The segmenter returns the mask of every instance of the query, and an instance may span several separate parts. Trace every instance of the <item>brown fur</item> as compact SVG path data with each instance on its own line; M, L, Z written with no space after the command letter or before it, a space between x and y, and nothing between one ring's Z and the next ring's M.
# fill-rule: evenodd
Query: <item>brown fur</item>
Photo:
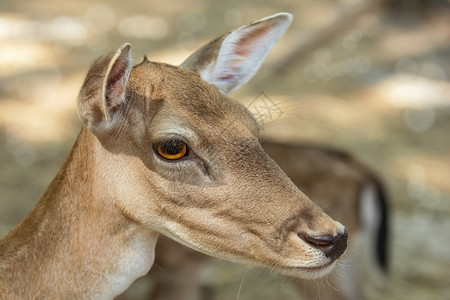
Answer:
M363 265L363 257L372 256L375 249L362 249L358 243L358 238L363 232L359 211L361 192L364 187L376 184L373 180L375 175L369 169L347 153L326 147L309 144L293 144L264 141L262 145L267 154L276 161L283 170L300 189L331 216L345 225L349 232L349 250L344 261L345 267L331 274L326 281L304 281L291 278L306 299L316 299L319 294L321 299L364 299L363 283L366 275L365 267L372 273L371 266ZM211 262L212 258L191 250L166 238L162 237L158 242L156 249L155 264L160 267L151 269L148 279L148 286L153 286L151 294L147 299L160 300L178 300L185 299L186 295L201 294L204 288L210 291L209 299L213 299L218 287L201 285L197 282L199 270ZM350 282L352 286L349 290L342 289L338 281L339 277L344 277L345 281ZM124 296L119 299L128 299Z
M333 220L303 194L265 153L258 141L258 127L254 118L242 105L220 93L216 86L209 84L192 71L169 65L145 61L131 68L130 46L126 43L115 52L101 57L91 66L79 95L78 110L84 126L69 157L45 194L28 217L0 242L0 298L36 296L40 298L111 298L124 290L137 278L144 275L152 265L154 248L159 232L192 248L220 258L256 265L263 265L300 277L318 277L330 271L346 242L345 228ZM175 162L163 161L153 150L158 142L176 137L188 144L190 156ZM334 243L322 248L300 237L309 236L319 239L324 236L339 236L339 254L328 256L326 250L334 250ZM287 16L281 14L274 17L283 20Z

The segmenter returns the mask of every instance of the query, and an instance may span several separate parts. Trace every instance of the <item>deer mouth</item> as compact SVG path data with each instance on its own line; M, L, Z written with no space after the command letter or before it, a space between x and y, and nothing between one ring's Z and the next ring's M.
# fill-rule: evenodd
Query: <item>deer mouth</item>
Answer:
M332 260L317 266L287 267L276 270L281 273L291 277L299 278L304 279L316 279L324 276L330 273L333 269L337 260Z
M331 272L339 259L345 253L347 238L347 234L345 230L335 235L311 235L307 237L305 234L301 235L292 233L288 239L293 243L290 253L280 253L284 258L279 257L278 263L273 266L275 270L285 275L292 277L304 279L316 279L325 276Z

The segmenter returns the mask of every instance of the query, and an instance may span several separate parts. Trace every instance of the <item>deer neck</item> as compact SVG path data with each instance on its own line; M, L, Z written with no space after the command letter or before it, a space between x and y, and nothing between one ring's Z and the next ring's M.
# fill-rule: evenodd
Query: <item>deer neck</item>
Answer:
M68 158L44 195L27 218L26 218L0 242L0 297L9 296L34 295L39 299L41 295L50 298L111 298L123 292L133 281L147 273L153 263L155 246L158 234L124 216L114 204L114 189L107 186L109 183L101 174L100 166L108 156L96 138L87 130L83 128ZM2 283L10 287L8 291L2 290Z

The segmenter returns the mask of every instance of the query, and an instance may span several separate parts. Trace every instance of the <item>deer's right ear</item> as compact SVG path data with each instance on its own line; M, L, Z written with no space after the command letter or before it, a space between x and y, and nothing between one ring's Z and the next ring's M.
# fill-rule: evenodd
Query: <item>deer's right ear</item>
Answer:
M130 44L126 43L119 48L116 52L105 55L97 59L92 65L89 70L80 92L78 100L78 112L81 119L94 134L98 135L114 127L118 118L126 104L126 91L132 65L132 61L130 53Z

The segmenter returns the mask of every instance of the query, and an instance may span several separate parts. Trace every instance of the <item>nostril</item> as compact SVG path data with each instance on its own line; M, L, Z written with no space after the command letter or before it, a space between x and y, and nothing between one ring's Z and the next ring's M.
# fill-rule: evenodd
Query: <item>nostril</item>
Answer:
M333 246L333 236L329 235L314 236L310 236L303 234L298 233L299 237L312 246L316 248L327 248Z
M346 231L343 232L334 236L330 235L313 236L309 236L305 234L300 233L297 235L307 243L316 248L322 250L325 256L330 258L334 260L340 257L345 251L347 247L347 240L348 236Z

